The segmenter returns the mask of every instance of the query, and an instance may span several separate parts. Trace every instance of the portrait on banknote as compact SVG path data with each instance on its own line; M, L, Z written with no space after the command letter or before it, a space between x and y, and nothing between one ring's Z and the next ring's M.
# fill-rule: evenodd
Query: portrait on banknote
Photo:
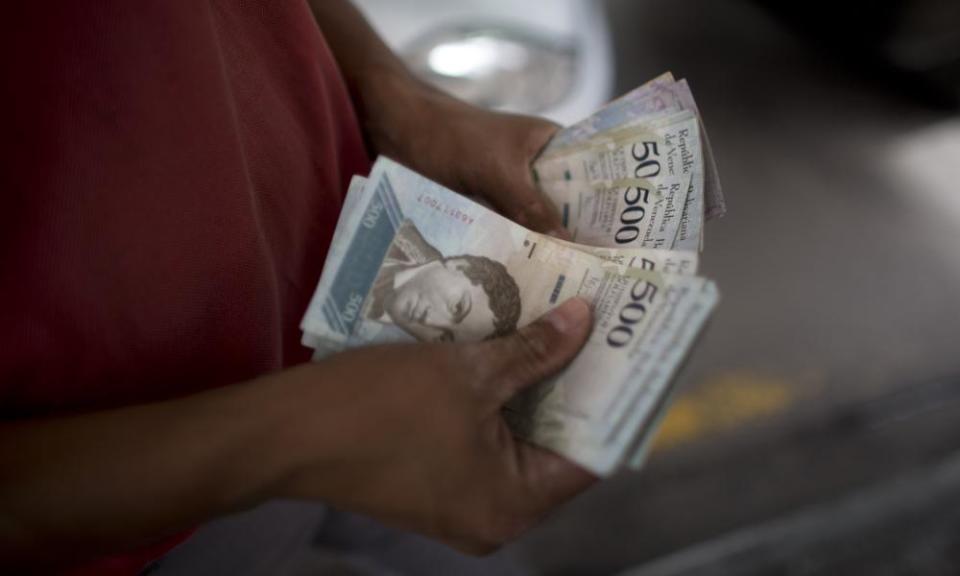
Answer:
M484 256L468 254L444 255L427 241L411 221L406 220L399 227L381 265L366 305L365 317L380 323L395 325L416 338L427 341L476 341L503 335L516 330L521 311L520 291L515 279L503 264Z

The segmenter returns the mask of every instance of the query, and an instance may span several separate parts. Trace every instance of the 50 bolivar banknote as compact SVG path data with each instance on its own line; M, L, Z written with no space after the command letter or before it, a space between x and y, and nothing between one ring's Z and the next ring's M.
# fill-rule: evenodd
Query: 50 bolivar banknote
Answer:
M721 216L725 213L726 207L712 148L698 108L686 79L676 80L671 72L666 72L616 99L586 118L559 131L551 140L544 151L544 156L562 154L564 149L580 146L593 140L603 139L603 134L643 125L683 111L691 112L697 117L703 152L703 170L705 181L705 197L704 201L705 215L708 219Z
M686 81L676 81L668 72L611 102L584 120L558 131L533 163L532 172L537 185L554 204L560 213L562 222L578 243L620 247L636 246L690 251L703 249L703 221L724 214L725 204L712 151L697 107Z
M512 401L506 412L515 432L534 443L553 450L604 476L625 465L638 466L674 376L718 300L715 283L696 275L697 253L643 248L596 248L561 241L529 230L391 160L380 157L367 180L357 177L351 185L316 292L302 321L303 343L315 349L315 359L351 347L402 341L475 341L502 336L530 323L572 296L587 298L594 310L594 328L583 350L562 373Z

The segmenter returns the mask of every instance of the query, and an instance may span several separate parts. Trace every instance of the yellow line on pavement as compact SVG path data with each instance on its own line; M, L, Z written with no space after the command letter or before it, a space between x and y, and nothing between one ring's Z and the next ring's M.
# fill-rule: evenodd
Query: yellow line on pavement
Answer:
M716 433L734 429L747 423L771 417L786 411L794 401L797 385L781 378L747 370L738 370L719 373L678 398L669 409L654 444L654 450L665 450Z

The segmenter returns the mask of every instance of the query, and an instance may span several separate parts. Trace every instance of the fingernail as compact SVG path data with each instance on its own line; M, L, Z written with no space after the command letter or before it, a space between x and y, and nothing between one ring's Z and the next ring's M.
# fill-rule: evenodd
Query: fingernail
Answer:
M590 316L590 307L588 302L584 298L576 297L568 300L548 313L546 319L559 333L566 333L580 326L588 320Z

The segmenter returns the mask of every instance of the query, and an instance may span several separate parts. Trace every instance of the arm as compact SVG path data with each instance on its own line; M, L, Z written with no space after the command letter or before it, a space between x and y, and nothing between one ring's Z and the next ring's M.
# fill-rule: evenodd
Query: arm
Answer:
M472 106L439 92L413 76L401 61L382 41L348 0L309 0L313 13L331 48L350 88L369 143L376 153L382 153L460 192L485 198L502 213L519 223L539 231L567 237L556 209L533 183L529 165L557 129L556 125L539 118L491 112Z
M37 568L37 563L68 563L84 556L137 547L205 520L253 504L262 498L284 464L282 454L270 462L263 458L275 453L274 434L289 408L281 400L306 374L302 371L216 390L183 399L66 418L6 423L0 427L0 545L0 559ZM322 413L331 408L320 405L317 410L333 429L335 415Z
M560 370L576 355L590 331L587 304L574 302L555 309L546 319L505 338L477 344L416 344L361 349L245 383L178 400L67 418L9 423L0 428L0 573L19 566L34 571L144 544L206 520L275 497L318 499L438 538L467 551L480 552L494 548L591 483L591 476L555 455L513 440L499 410L515 392Z

